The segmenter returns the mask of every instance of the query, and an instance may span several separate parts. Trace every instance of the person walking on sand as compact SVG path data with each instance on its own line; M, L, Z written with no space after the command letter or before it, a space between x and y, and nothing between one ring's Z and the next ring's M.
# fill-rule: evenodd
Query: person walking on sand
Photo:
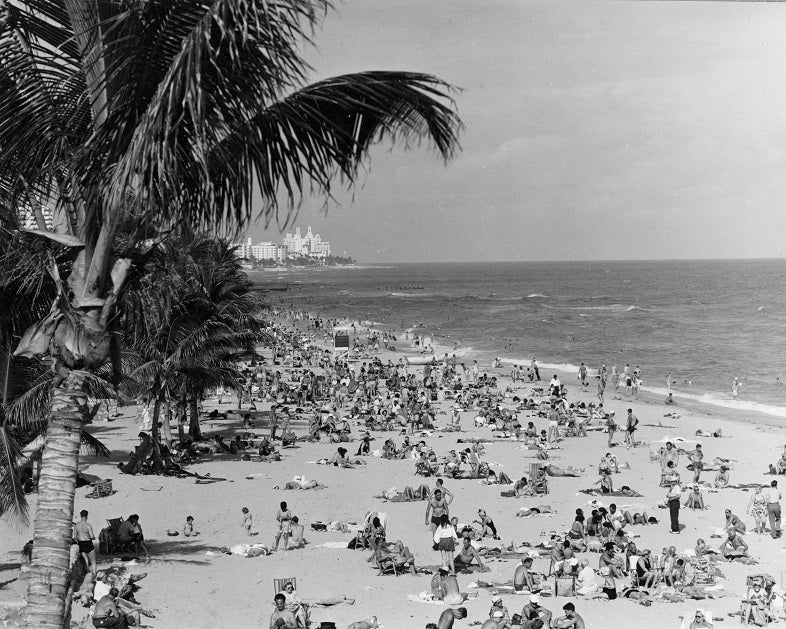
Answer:
M443 514L440 518L439 524L433 534L434 549L439 550L441 554L442 564L450 568L451 574L455 575L454 553L458 537L454 528L451 524L448 514Z
M84 559L86 566L88 566L92 574L96 575L96 556L94 542L95 536L91 525L87 522L88 514L87 510L80 511L80 521L74 525L73 536L78 545L80 553Z
M767 504L767 511L771 529L771 536L775 539L779 538L782 534L781 529L781 509L780 500L783 498L781 492L778 488L778 484L777 480L772 480L769 488L764 491Z
M541 380L541 376L540 378L539 370L536 359L534 356L531 361L531 368L535 376L535 378L539 383Z

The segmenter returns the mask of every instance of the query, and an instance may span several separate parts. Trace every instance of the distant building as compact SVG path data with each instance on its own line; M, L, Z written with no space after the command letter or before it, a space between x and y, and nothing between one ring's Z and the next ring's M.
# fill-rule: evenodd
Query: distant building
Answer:
M314 234L310 225L304 236L300 227L296 227L294 233L286 232L282 245L270 241L253 244L252 239L248 238L245 243L234 243L234 252L238 258L257 261L266 260L272 260L283 262L290 258L310 257L315 258L325 258L331 255L330 243L322 240L320 234Z
M290 257L293 255L298 256L326 257L330 256L330 243L326 241L322 241L321 236L312 232L312 228L309 225L304 237L300 227L296 227L294 234L289 232L285 234L284 243L288 248Z

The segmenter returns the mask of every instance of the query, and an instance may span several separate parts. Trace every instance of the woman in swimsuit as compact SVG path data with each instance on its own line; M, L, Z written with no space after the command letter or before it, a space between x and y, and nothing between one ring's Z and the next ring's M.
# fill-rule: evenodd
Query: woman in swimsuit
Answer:
M748 507L748 513L755 519L755 531L759 534L763 534L765 531L765 523L767 515L767 505L766 498L762 492L761 485L755 488L755 492L751 497Z
M586 550L586 541L584 525L585 517L581 509L576 509L576 516L568 535L571 545L575 550L582 551Z

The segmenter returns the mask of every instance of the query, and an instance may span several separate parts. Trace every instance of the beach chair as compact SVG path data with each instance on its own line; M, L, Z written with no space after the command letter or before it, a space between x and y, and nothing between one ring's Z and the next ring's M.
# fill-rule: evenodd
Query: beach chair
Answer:
M102 530L99 535L99 551L105 555L112 555L124 552L132 551L134 546L133 543L121 543L118 536L118 531L120 526L123 521L122 517L119 518L107 519L108 527Z
M301 602L299 606L296 610L293 610L297 617L298 627L302 627L306 629L311 625L308 605ZM284 588L287 584L291 583L296 593L297 591L297 582L296 577L289 577L285 578L277 578L273 580L274 584L274 596L280 593L287 594Z
M397 576L402 573L409 572L410 568L410 562L409 560L399 563L392 557L387 557L380 560L377 563L379 570L379 575L381 576L385 574L393 574Z

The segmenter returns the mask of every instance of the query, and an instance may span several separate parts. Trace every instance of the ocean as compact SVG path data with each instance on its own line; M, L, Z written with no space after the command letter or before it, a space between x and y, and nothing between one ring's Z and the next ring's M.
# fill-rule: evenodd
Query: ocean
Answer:
M775 379L785 380L784 355L786 348L786 260L715 260L707 261L556 262L405 264L314 269L254 274L254 282L289 283L288 290L270 299L329 317L368 320L399 333L406 329L432 338L436 354L455 353L464 363L476 359L486 367L495 357L527 364L537 356L542 378L550 379L549 369L576 372L583 361L594 375L599 365L641 367L644 390L665 397L668 373L674 374L673 395L713 406L759 412L786 418L786 388ZM738 400L731 400L731 382L736 376L741 382Z

